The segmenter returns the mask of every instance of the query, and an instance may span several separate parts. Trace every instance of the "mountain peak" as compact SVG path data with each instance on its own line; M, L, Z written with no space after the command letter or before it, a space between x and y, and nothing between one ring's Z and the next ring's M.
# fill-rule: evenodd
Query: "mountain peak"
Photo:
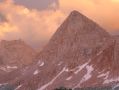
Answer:
M80 13L78 11L74 10L69 14L72 15L80 15Z
M53 36L51 40L53 39L53 41L57 41L57 39L61 39L62 36L63 41L66 40L71 41L65 38L73 39L76 38L82 39L81 38L80 36L82 36L82 38L83 38L87 36L91 38L97 37L95 38L96 40L96 38L101 39L102 36L106 37L109 36L109 32L108 34L105 30L92 20L87 17L79 12L75 10L70 13L70 14L63 23L58 29L54 35Z
M81 58L81 54L83 59L84 57L85 59L85 53L83 57L82 52L85 52L85 49L88 56L90 56L92 55L87 53L90 52L92 53L92 48L96 48L96 47L101 45L111 36L108 33L97 24L82 14L81 14L77 11L72 11L70 15L68 17L58 29L55 34L54 34L49 42L46 46L46 48L42 50L42 54L41 52L40 55L41 57L45 57L45 60L53 60L53 59L58 57L63 56L64 60L72 62L74 62L76 61L72 61L72 58L73 58L75 58L71 55L80 54L79 56L75 57ZM58 58L58 60L61 60L63 58ZM78 49L80 51L77 51L77 47ZM71 54L70 58L66 58L70 56ZM66 55L63 54L65 53ZM46 57L47 56L49 57ZM76 59L73 59L74 60ZM76 62L77 63L77 60Z
M57 32L56 33L60 32L65 33L67 32L67 35L69 31L71 33L69 34L75 33L79 34L77 35L85 34L93 32L97 32L98 33L99 32L105 34L105 35L108 34L105 30L92 20L79 12L75 10L70 13L70 14L61 26L59 27Z
M79 12L75 10L74 10L70 13L69 17L74 17L74 18L78 16L79 17L81 18L84 17L86 18L86 16Z
M71 20L75 21L79 21L84 18L88 18L79 12L75 10L73 11L69 14L69 15L67 19L71 19L69 20L73 21Z

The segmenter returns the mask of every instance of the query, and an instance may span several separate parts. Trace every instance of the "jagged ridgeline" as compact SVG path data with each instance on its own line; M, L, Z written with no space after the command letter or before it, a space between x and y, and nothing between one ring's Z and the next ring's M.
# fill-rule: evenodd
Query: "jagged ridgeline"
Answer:
M13 72L11 72L6 75L3 76L5 77L0 78L0 83L8 83L13 86L17 87L17 90L51 90L58 89L56 90L65 89L63 90L79 88L79 90L83 88L83 90L104 90L113 89L109 87L119 82L119 68L118 70L119 62L119 38L111 36L111 35L99 25L95 22L82 14L76 11L73 11L66 19L57 30L51 38L49 42L43 49L40 53L39 52L35 58L36 62ZM61 86L68 87L66 88L58 88ZM92 87L90 88L84 88L86 87ZM105 89L105 86L109 86L107 87ZM98 88L93 88L93 87L97 87ZM101 86L101 88L99 87L97 86Z

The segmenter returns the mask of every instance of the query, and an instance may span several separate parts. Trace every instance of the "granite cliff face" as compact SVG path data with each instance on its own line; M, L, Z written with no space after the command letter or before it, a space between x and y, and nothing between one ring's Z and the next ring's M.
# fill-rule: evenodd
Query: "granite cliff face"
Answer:
M36 62L18 70L6 74L5 78L0 79L1 84L2 83L8 83L13 85L17 87L17 90L53 90L58 87L63 86L70 88L76 88L100 86L105 86L109 85L116 84L119 82L119 68L118 70L119 62L119 56L118 58L119 52L119 41L117 37L114 37L110 35L106 31L93 21L87 18L87 17L76 11L73 11L64 22L58 29L44 49L38 54L36 58L35 57ZM9 75L12 77L7 77Z

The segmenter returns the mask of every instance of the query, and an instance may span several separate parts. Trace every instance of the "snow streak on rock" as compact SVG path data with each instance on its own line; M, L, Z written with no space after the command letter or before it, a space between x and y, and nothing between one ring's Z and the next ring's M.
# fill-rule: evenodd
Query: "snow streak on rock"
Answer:
M21 88L22 86L23 85L19 85L15 90L17 90Z
M104 84L107 84L113 82L119 82L119 77L115 78L107 79L109 78L105 79L106 80L102 83Z
M39 73L39 70L35 70L33 74L35 75Z
M94 69L92 66L87 65L86 67L87 71L87 72L82 78L79 84L77 84L74 88L80 87L81 84L86 81L92 77L92 74L91 74Z
M55 81L63 72L67 70L67 69L68 68L64 67L57 76L54 77L51 81L44 85L39 88L38 90L44 90L45 89Z
M78 66L78 70L77 70L73 73L77 74L83 69L87 66L90 61L89 61L84 64L80 66Z

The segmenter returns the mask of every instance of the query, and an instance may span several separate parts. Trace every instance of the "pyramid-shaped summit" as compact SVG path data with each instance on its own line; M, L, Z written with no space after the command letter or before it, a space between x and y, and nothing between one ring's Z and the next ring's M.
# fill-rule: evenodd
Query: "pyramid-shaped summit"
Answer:
M58 29L52 38L51 41L54 41L52 42L56 41L60 43L66 42L70 41L68 42L74 41L78 42L83 41L81 40L82 38L84 42L85 40L86 42L88 38L88 41L94 42L94 40L101 40L105 38L105 37L109 37L109 35L106 31L93 21L80 13L77 11L72 11L70 15L68 17ZM85 43L89 44L87 42Z
M84 34L93 32L97 32L99 34L103 34L101 35L107 36L108 34L106 31L93 21L87 17L77 11L72 11L68 17L60 27L59 27L57 32L55 32L59 34L59 32L63 32L63 33L67 32L68 35L70 33L71 34L75 33L80 34Z
M67 62L71 64L76 62L77 64L77 61L85 60L90 57L91 57L94 52L97 52L93 49L97 48L101 48L101 47L110 36L106 31L93 21L89 19L88 18L77 11L72 11L70 15L68 17L58 29L54 35L53 35L51 39L47 45L40 54L39 57L44 60L48 61L52 60L56 60L60 61L62 60Z

